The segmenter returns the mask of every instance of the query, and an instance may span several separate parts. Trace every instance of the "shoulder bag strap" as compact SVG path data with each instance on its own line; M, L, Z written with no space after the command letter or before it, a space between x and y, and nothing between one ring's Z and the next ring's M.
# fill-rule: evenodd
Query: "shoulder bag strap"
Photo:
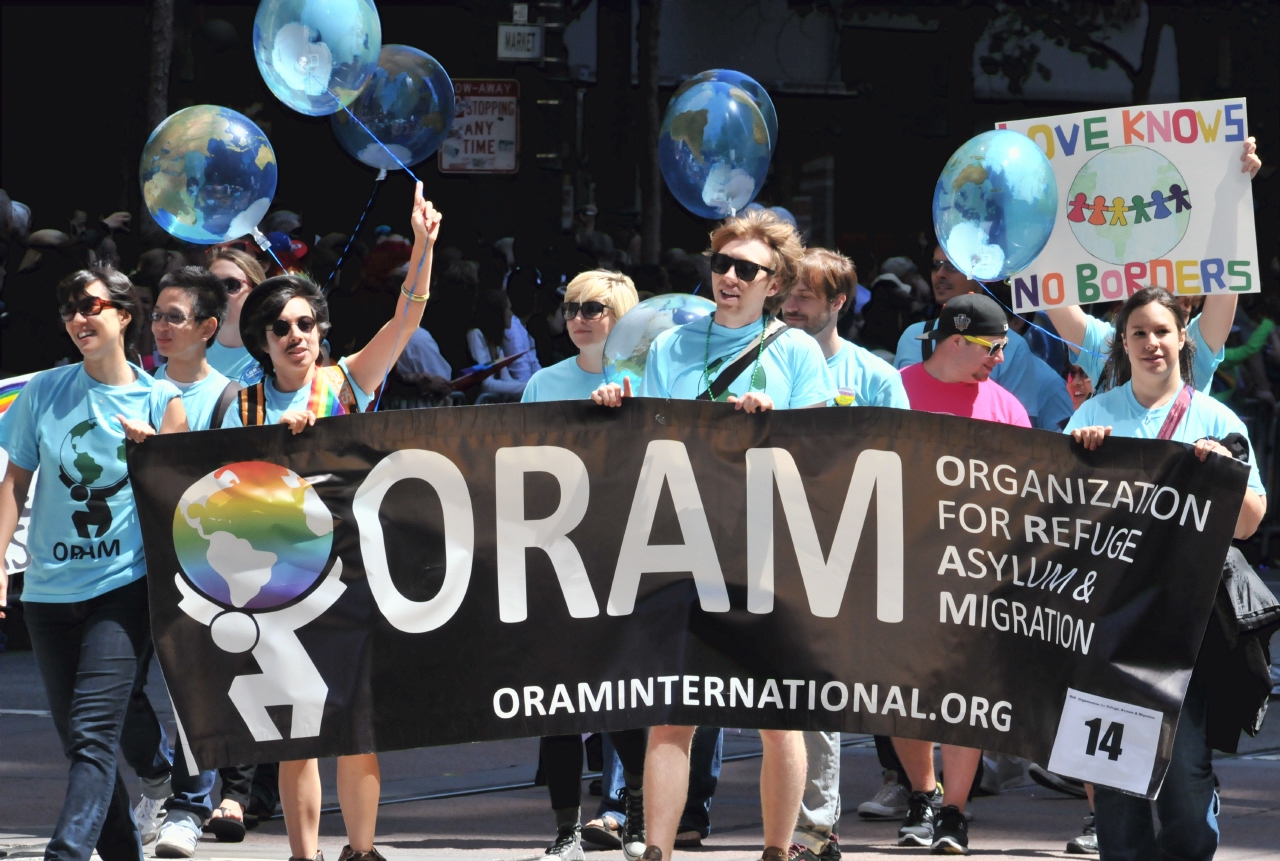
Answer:
M263 382L258 383L242 390L238 393L238 406L243 427L258 426L265 424L265 394Z
M716 400L728 390L729 385L753 364L757 355L762 354L764 350L787 330L788 326L776 318L771 318L769 325L760 337L764 339L762 345L759 337L753 340L749 346L729 365L721 370L715 379L706 390L697 396L694 400Z
M1186 384L1179 393L1168 413L1158 434L1158 439L1170 440L1177 430L1190 406L1193 392L1191 385Z
M211 416L210 429L217 429L221 427L224 418L232 402L237 399L239 393L243 388L238 382L229 381L218 398Z

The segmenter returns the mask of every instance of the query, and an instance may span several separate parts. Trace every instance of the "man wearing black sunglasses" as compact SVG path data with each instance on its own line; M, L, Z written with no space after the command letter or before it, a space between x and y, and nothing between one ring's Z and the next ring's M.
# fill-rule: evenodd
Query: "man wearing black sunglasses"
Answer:
M821 350L812 338L772 317L795 283L804 251L794 227L766 209L724 221L711 236L712 295L717 306L714 315L662 332L650 345L639 396L726 401L747 412L826 406L836 394ZM664 861L671 857L688 790L690 752L695 726L651 727L644 774L645 814L648 844L643 861ZM785 861L799 811L806 773L805 746L800 732L761 730L763 753L761 788L765 846L761 861ZM600 387L591 396L596 403L617 407L631 392L629 378L623 388L611 383Z

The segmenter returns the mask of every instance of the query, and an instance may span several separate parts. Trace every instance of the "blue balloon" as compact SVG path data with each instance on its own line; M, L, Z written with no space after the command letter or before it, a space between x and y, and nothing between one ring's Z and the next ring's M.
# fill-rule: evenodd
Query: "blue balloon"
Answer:
M778 132L778 122L775 107L767 91L751 77L737 71L728 69L713 69L698 74L686 80L677 90L673 98L679 97L684 90L692 85L706 81L720 81L740 88L752 96L763 115L769 134L771 153L776 151Z
M680 293L672 293L652 297L639 303L620 318L606 339L603 358L604 377L606 382L622 385L624 378L630 378L633 392L638 394L644 376L650 344L663 332L706 317L716 311L715 303L703 297Z
M959 148L947 163L936 185L933 203L934 228L941 247L953 264L970 278L987 281L1001 280L1028 267L1047 244L1057 217L1058 193L1056 178L1048 158L1033 141L1021 133L997 129L976 136Z
M382 45L380 19L372 0L262 0L255 16L253 39L255 58L262 77L274 95L292 109L313 116L329 115L350 104L373 75Z
M228 108L210 105L197 105L175 112L154 130L143 149L139 171L143 199L151 215L162 228L180 240L201 244L215 244L236 239L253 231L269 209L277 184L277 161L270 143L261 130L248 118Z
M369 167L390 170L416 165L434 154L447 135L454 118L454 90L450 79L443 67L430 55L415 48L399 45L387 45L382 48L376 70L371 80L349 108L358 123L343 110L332 115L331 122L336 138L348 153Z
M669 103L659 137L658 150L660 169L669 189L679 202L696 215L711 219L724 218L743 210L758 194L766 178L771 152L770 136L765 118L753 97L740 87L719 80L704 80L683 88Z

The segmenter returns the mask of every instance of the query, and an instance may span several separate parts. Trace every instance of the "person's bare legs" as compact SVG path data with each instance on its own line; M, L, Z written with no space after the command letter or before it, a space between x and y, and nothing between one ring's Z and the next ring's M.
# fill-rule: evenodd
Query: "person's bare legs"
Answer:
M317 759L279 762L279 792L292 858L312 859L318 851L318 835L321 800L321 785Z
M932 793L937 786L934 769L933 742L895 737L891 741L910 782L912 790L927 793Z
M349 845L357 853L369 852L373 847L380 795L380 769L377 754L364 754L337 757L337 788Z
M944 777L946 782L944 788L944 804L953 805L964 812L972 784L982 754L982 750L944 744L941 751Z
M688 793L689 767L689 755L695 727L685 726L657 726L650 729L644 771L644 806L647 844L661 849L663 859L669 859L673 856L675 838Z
M763 815L765 848L773 846L787 851L795 828L803 795L806 772L806 753L802 733L798 731L760 730L763 752L760 781L761 806Z

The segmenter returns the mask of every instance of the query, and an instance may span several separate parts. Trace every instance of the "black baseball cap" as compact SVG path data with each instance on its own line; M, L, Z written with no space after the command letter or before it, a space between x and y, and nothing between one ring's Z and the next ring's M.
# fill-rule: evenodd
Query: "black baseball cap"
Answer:
M1004 311L996 301L986 295L971 293L952 297L943 307L936 326L931 330L916 336L918 340L940 340L955 335L965 335L983 337L1007 335L1008 325Z

